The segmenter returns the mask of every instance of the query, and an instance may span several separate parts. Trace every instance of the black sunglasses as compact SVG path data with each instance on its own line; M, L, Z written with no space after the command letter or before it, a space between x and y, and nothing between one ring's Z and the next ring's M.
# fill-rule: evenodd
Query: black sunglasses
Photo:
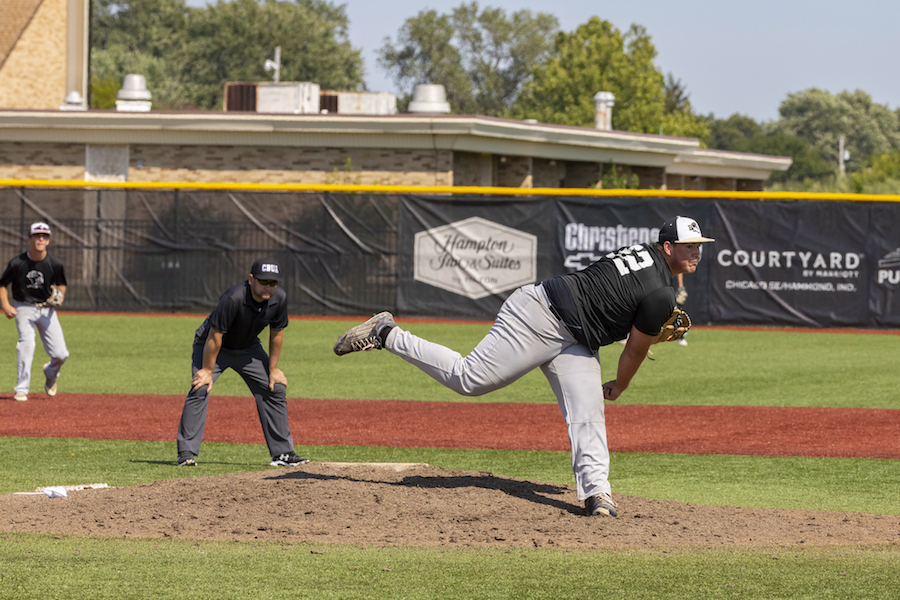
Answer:
M275 287L278 285L278 281L274 280L268 280L256 279L256 280L260 285L270 287Z

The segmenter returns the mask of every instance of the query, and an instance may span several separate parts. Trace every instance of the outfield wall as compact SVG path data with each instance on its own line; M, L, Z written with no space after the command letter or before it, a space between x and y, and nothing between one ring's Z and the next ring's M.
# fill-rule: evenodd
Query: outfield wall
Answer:
M386 309L401 315L491 320L504 299L515 287L580 268L622 246L656 240L659 225L674 214L691 215L716 242L707 246L697 273L687 276L688 311L697 323L876 328L900 326L900 301L894 297L900 283L900 199L896 197L755 194L606 190L538 190L324 186L265 186L130 184L39 183L16 185L0 182L0 262L26 249L27 225L36 220L48 220L54 231L51 250L65 262L69 286L65 308L79 310L208 312L224 289L245 277L256 256L277 256L287 268L286 285L292 314L357 316Z

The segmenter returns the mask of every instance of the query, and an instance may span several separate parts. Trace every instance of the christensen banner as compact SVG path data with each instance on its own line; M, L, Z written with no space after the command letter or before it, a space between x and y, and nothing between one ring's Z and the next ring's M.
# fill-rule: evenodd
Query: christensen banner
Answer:
M716 243L712 245L712 265L709 303L712 322L775 325L800 325L824 327L859 326L866 323L870 274L866 247L869 230L870 207L861 203L839 202L766 202L733 200L715 202L716 210L712 220L716 234Z
M697 220L705 236L716 238L716 232L708 217L712 204L708 201L682 199L592 198L562 198L557 200L556 258L557 274L584 269L593 262L622 247L658 241L659 228L667 219L680 215L689 216ZM683 277L689 297L684 307L696 324L709 321L707 292L709 272L709 253L702 258L696 273Z

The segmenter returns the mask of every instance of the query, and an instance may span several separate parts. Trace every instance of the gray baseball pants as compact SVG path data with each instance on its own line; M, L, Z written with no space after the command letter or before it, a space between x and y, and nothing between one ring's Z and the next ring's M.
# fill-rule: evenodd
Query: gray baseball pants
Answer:
M14 302L17 313L15 319L18 332L17 353L17 383L14 391L28 393L30 388L31 373L36 345L36 329L40 336L46 353L51 360L44 373L45 377L51 381L55 381L63 364L69 356L62 329L55 308L48 307L40 308L28 303Z
M600 363L586 346L577 343L565 325L553 315L545 292L539 284L525 286L514 291L500 309L492 329L467 357L441 345L425 340L395 326L387 337L385 348L414 365L440 383L462 395L478 396L508 385L539 366L550 384L567 425L578 499L582 501L599 493L610 493L608 451Z
M225 369L232 368L242 377L256 400L258 414L270 455L275 457L295 450L289 427L286 399L286 386L276 383L273 391L269 390L269 357L259 343L253 347L245 350L234 350L220 349L212 375L213 385ZM177 448L179 453L188 451L197 456L199 452L206 421L208 405L208 389L206 385L187 394L177 436ZM192 375L202 368L204 344L193 344Z

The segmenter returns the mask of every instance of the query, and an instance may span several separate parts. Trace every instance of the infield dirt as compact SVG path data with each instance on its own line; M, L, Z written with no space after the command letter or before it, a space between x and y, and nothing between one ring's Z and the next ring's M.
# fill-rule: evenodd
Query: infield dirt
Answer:
M422 464L310 463L302 467L160 481L131 487L72 491L67 498L49 499L44 495L0 495L0 530L133 537L400 545L439 545L520 547L635 546L756 546L899 543L900 516L692 505L613 494L619 505L619 518L586 517L572 487L505 477L489 473L450 470ZM127 398L131 421L123 422L117 407L124 399L61 394L55 400L34 398L23 404L0 398L0 435L52 435L58 437L100 437L78 427L99 428L110 439L172 439L182 399L166 397ZM547 422L547 406L477 405L431 406L438 403L407 403L416 405L431 418L414 421L415 439L443 440L442 447L468 447L449 443L454 431L473 433L483 430L485 415L468 406L493 406L497 418L521 440L548 439L554 450L566 438L562 420ZM748 438L757 440L760 455L835 455L865 455L870 439L880 431L895 435L870 445L893 452L897 444L895 421L885 421L887 410L856 414L815 413L837 422L842 418L872 425L865 443L855 445L830 438L829 452L805 443L791 422L810 423L811 412L768 411L758 427L744 423ZM700 440L676 424L703 422L703 432L723 432L725 448L736 416L725 411L701 411L679 406L684 419L672 421L671 407L639 407L642 427L619 427L613 414L626 415L626 406L610 410L610 437L618 447L639 443L640 430L650 430L653 414L667 421L668 441L655 440L657 451L687 451L713 453L710 439ZM358 417L363 408L330 412L327 419L311 414L316 401L291 401L292 427L298 444L311 444L325 434L314 423L327 424L328 444L362 445L361 437L369 443L380 428ZM216 398L212 400L206 441L226 441L218 431L259 443L259 426L250 398ZM366 402L369 411L389 412L390 403ZM436 415L446 408L455 416L451 427ZM226 405L241 408L233 420L220 413ZM467 438L472 447L485 447L476 436ZM434 424L431 435L421 429L425 421ZM157 434L154 423L168 424Z

